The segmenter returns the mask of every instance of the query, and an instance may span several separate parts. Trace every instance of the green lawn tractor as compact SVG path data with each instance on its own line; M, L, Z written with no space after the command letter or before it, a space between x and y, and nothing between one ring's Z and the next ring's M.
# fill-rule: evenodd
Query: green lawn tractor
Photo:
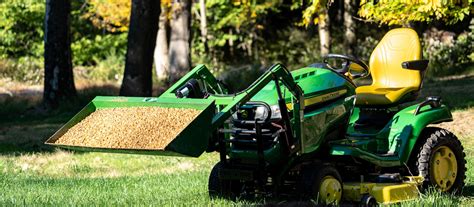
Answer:
M113 107L159 106L164 107L192 108L202 110L195 120L185 127L164 150L112 149L58 145L67 148L79 150L189 156L198 157L204 152L219 152L220 160L210 172L208 187L210 197L241 198L280 197L285 196L327 204L338 204L343 202L367 205L388 204L418 198L420 190L431 186L443 192L458 193L463 190L466 170L465 154L459 140L449 131L429 125L453 120L448 108L441 104L440 97L429 97L420 103L410 105L409 101L414 101L421 89L423 77L428 61L421 59L421 48L418 35L411 29L401 28L389 31L376 47L371 56L369 66L353 57L331 53L322 62L290 72L281 64L275 64L246 89L236 93L230 93L209 71L204 65L197 66L158 98L106 97L97 97L46 142L52 144L70 128L96 110ZM352 80L369 76L373 77L371 85L357 87Z

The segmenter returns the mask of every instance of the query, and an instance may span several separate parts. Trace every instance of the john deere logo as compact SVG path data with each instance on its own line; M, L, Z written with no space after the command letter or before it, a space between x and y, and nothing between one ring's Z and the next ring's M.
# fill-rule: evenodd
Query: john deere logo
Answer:
M248 112L246 110L242 110L241 112L240 110L241 117L244 118L248 118Z

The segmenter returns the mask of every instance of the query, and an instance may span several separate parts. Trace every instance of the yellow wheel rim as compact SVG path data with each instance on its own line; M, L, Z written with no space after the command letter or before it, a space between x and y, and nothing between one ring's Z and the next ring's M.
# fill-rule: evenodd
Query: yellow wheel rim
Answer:
M443 191L447 191L451 188L455 181L457 176L457 161L454 153L449 147L445 146L440 146L434 150L430 165L431 166L431 178L439 188Z
M319 200L321 203L328 204L337 204L340 202L342 194L342 188L341 184L337 179L332 176L325 176L322 181L319 190Z

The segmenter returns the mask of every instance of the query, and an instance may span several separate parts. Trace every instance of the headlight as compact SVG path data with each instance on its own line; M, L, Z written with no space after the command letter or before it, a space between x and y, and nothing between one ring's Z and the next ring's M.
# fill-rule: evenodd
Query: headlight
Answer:
M271 119L281 119L282 117L281 118L281 113L280 109L278 105L273 105L269 108L271 108L272 115L271 113Z
M268 111L265 107L261 106L260 106L256 108L255 113L255 119L265 120L268 116Z
M248 111L243 110L240 112L236 112L232 114L232 118L237 120L237 119L241 118L239 119L256 119L265 120L268 116L269 112L266 107L262 106L258 106L255 110L255 112L254 117L247 117L248 113ZM271 107L270 105L271 113L270 119L281 119L281 114L280 109L278 105L272 105ZM240 116L240 118L237 114L237 113L241 113Z
M263 120L268 116L268 112L266 108L262 106L258 107L257 108L255 114L255 118L257 118L261 120ZM272 105L271 107L270 105L271 111L271 115L270 119L281 119L281 114L280 109L278 105Z

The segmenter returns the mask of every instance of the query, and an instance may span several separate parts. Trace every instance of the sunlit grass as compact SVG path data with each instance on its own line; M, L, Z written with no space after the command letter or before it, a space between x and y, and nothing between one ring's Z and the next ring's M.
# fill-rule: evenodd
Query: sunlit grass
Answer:
M83 153L78 154L62 151L57 151L50 153L34 153L19 155L1 156L0 161L1 172L0 177L0 205L7 205L89 205L161 205L194 204L203 205L211 202L207 195L207 180L210 170L217 160L216 154L207 154L199 158L162 157L142 155ZM220 204L234 204L225 200L216 200L211 203Z
M208 171L217 161L215 153L205 154L199 158L175 157L166 157L147 155L115 154L101 153L77 153L61 150L57 150L53 152L31 153L1 156L0 165L4 174L16 174L22 176L37 176L63 178L80 177L100 178L119 177L138 177L148 175L162 175L171 174L190 173L203 170Z

